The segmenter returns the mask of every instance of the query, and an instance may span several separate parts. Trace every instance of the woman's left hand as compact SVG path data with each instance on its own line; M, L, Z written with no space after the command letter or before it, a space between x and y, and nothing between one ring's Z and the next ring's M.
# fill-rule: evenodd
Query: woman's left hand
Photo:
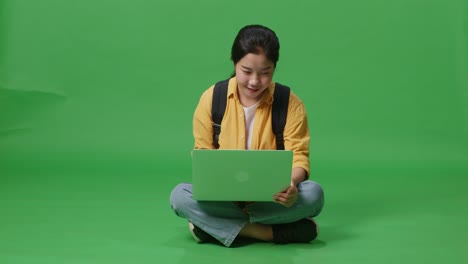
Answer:
M298 190L296 186L294 185L290 185L290 186L281 192L275 195L274 196L274 201L287 207L291 207L296 201L298 197Z

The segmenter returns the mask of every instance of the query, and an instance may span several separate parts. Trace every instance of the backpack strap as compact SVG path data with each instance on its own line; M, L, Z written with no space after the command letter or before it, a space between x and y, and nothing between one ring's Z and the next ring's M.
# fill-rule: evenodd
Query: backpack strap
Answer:
M284 128L286 123L287 117L290 89L289 87L276 83L275 85L274 98L272 108L272 130L276 137L277 150L285 150L284 143Z
M219 136L221 132L221 123L225 112L227 97L228 84L229 80L224 80L216 83L214 88L212 102L212 108L213 132L213 145L217 150L219 147Z

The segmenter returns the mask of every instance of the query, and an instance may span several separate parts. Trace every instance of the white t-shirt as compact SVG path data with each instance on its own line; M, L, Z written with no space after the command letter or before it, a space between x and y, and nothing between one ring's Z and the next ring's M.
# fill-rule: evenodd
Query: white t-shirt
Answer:
M259 102L257 102L257 103L249 107L243 107L244 111L245 119L245 123L246 143L246 149L250 149L251 145L252 134L254 121L256 110L259 104Z

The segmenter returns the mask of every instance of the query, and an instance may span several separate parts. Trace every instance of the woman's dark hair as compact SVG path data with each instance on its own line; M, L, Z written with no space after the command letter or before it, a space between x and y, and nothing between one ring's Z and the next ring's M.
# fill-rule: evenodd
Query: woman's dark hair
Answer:
M279 58L279 52L280 46L279 41L274 31L264 26L258 25L249 25L242 28L238 33L234 41L231 51L231 59L235 65L248 53L259 54L263 52L268 59L273 63L275 67Z

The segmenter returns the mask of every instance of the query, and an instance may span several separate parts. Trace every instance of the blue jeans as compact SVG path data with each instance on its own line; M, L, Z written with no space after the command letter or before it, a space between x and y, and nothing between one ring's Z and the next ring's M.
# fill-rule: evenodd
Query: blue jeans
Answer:
M324 195L321 186L315 182L311 181L304 181L297 186L299 193L297 201L289 208L273 202L257 202L248 204L245 208L249 214L247 216L234 202L216 201L197 201L192 198L192 185L185 183L177 185L173 190L170 198L171 206L177 216L184 218L215 238L227 247L229 247L237 236L246 223L272 224L291 223L306 218L316 217L321 212L324 202Z

